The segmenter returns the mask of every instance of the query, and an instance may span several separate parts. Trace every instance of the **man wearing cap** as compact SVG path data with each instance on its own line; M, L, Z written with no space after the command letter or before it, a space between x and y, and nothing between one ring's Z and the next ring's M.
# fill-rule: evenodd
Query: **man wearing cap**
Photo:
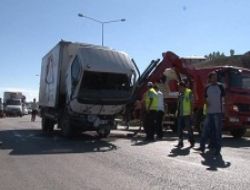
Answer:
M158 107L158 98L157 93L153 87L153 83L152 82L148 82L147 85L148 89L144 95L144 99L145 113L146 111L144 122L144 129L146 133L146 140L154 140L154 130L156 123Z
M188 129L188 133L190 145L191 148L192 146L193 148L195 140L194 142L193 132L191 124L191 119L193 107L193 99L192 90L186 87L186 83L183 81L182 80L179 84L179 93L177 107L177 119L178 131L179 141L177 146L178 148L182 148L184 146L183 143L183 129L186 128Z

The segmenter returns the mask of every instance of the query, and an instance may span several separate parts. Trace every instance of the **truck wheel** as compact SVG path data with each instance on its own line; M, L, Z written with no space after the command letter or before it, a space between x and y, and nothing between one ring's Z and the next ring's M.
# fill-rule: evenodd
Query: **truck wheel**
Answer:
M73 132L73 136L80 136L82 133L82 129L77 127L73 127L72 131L73 130L72 134Z
M71 125L70 119L68 115L66 114L64 114L61 119L60 124L61 125L62 135L65 137L72 137L74 135L74 131Z
M239 129L232 129L231 131L231 135L235 138L241 138L243 135L244 137L244 135L246 132L246 128L241 128Z
M53 121L45 117L42 117L42 131L46 133L48 132L52 132L54 129L54 125Z
M97 130L97 135L98 133L99 138L105 138L109 136L107 135L109 135L111 130L109 129L111 128L101 128Z

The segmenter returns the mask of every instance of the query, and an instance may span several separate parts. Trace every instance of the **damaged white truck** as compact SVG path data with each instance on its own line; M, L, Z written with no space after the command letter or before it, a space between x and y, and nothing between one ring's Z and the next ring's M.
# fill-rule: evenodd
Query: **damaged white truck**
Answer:
M139 73L138 69L134 62L126 53L118 51L105 47L88 44L60 41L56 46L43 57L42 61L40 79L39 104L42 120L42 129L45 133L53 131L56 124L58 128L61 128L62 134L67 137L71 137L84 131L96 131L100 137L107 137L114 126L114 118L116 114L120 113L131 98L135 89Z

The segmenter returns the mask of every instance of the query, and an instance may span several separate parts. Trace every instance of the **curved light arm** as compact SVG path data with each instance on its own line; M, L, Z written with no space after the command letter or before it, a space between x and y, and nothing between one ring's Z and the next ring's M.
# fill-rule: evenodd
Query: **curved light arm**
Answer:
M86 16L80 13L78 15L79 17L83 17L91 20L102 24L103 22L94 18Z

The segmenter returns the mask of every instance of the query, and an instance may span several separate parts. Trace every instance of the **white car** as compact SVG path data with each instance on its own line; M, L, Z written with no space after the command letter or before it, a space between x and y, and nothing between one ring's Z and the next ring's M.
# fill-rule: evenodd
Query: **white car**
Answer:
M23 111L22 109L23 115L28 115L29 114L27 106L23 106Z

